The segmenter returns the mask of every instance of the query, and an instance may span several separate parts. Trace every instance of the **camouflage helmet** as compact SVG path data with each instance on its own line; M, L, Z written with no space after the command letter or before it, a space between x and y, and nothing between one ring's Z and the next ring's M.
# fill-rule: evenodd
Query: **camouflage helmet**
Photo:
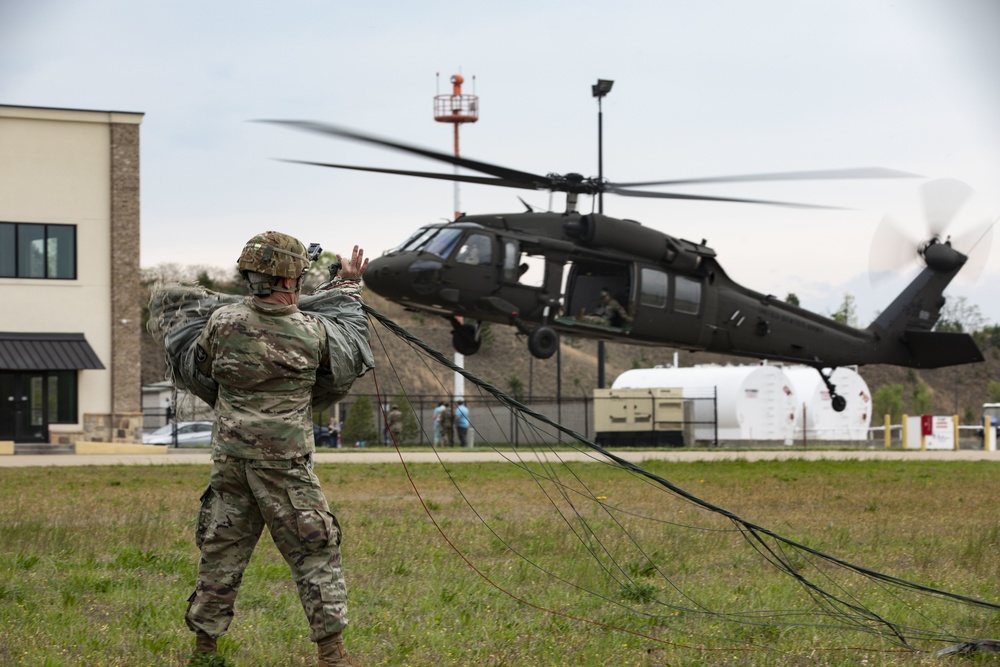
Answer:
M266 231L251 238L246 244L238 260L237 266L240 273L253 272L278 277L298 279L306 272L311 261L304 244L291 236L273 231Z

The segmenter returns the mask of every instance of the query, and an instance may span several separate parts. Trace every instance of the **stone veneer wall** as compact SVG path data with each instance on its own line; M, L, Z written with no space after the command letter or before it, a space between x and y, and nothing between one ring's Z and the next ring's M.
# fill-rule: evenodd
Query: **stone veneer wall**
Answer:
M51 444L72 445L79 441L92 442L123 443L142 444L144 416L141 412L115 415L85 413L83 421L83 431L67 431L51 432L50 437Z
M128 421L132 414L141 412L141 306L140 263L139 125L128 123L110 123L111 147L111 239L112 359L109 366L112 374L112 414L105 419L118 424L112 431L128 431L120 426L122 420ZM141 443L141 418L138 439Z

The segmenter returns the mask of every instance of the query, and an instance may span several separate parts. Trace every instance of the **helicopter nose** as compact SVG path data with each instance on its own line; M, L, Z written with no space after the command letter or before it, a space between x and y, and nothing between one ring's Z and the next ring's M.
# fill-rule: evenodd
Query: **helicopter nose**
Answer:
M365 285L381 296L389 296L386 292L388 285L398 282L398 280L393 280L393 276L398 278L398 271L395 267L396 262L391 257L380 257L370 261L363 277Z
M391 299L409 300L425 298L436 291L440 286L441 274L443 263L436 259L423 258L411 253L404 253L396 255L381 257L371 261L364 275L364 283L381 296Z

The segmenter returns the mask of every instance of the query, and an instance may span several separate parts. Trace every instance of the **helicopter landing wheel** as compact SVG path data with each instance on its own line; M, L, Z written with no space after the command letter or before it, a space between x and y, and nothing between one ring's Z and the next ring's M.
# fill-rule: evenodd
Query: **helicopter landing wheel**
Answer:
M470 356L476 354L480 349L482 342L479 332L479 326L468 324L453 326L452 345L456 352L465 356Z
M832 381L832 376L836 368L831 368L828 373L824 373L821 367L815 367L825 385L831 399L831 405L834 411L839 413L844 411L847 403L846 398L836 393L836 388Z
M545 359L549 358L556 352L559 342L558 334L552 329L548 327L543 326L535 329L529 334L528 341L528 346L529 350L534 357L541 359Z

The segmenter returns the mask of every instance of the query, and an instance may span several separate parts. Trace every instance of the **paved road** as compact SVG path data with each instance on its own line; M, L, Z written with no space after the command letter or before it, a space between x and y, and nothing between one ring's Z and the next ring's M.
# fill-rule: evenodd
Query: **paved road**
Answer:
M988 452L979 450L939 451L907 451L878 449L862 450L807 450L791 448L786 450L743 451L739 450L701 451L667 450L631 451L615 452L620 458L633 462L652 460L663 460L680 462L726 460L866 460L1000 461L1000 452ZM24 455L0 456L0 467L67 466L122 465L211 464L208 451L193 452L182 450L171 450L167 455ZM513 452L502 453L484 449L431 452L403 452L404 460L409 463L434 462L439 459L450 462L493 462L510 459ZM315 457L318 463L398 463L401 457L394 450L376 449L351 450L319 454ZM545 460L577 461L601 459L599 454L566 451L546 454ZM520 449L519 453L522 458L537 458L531 451Z

